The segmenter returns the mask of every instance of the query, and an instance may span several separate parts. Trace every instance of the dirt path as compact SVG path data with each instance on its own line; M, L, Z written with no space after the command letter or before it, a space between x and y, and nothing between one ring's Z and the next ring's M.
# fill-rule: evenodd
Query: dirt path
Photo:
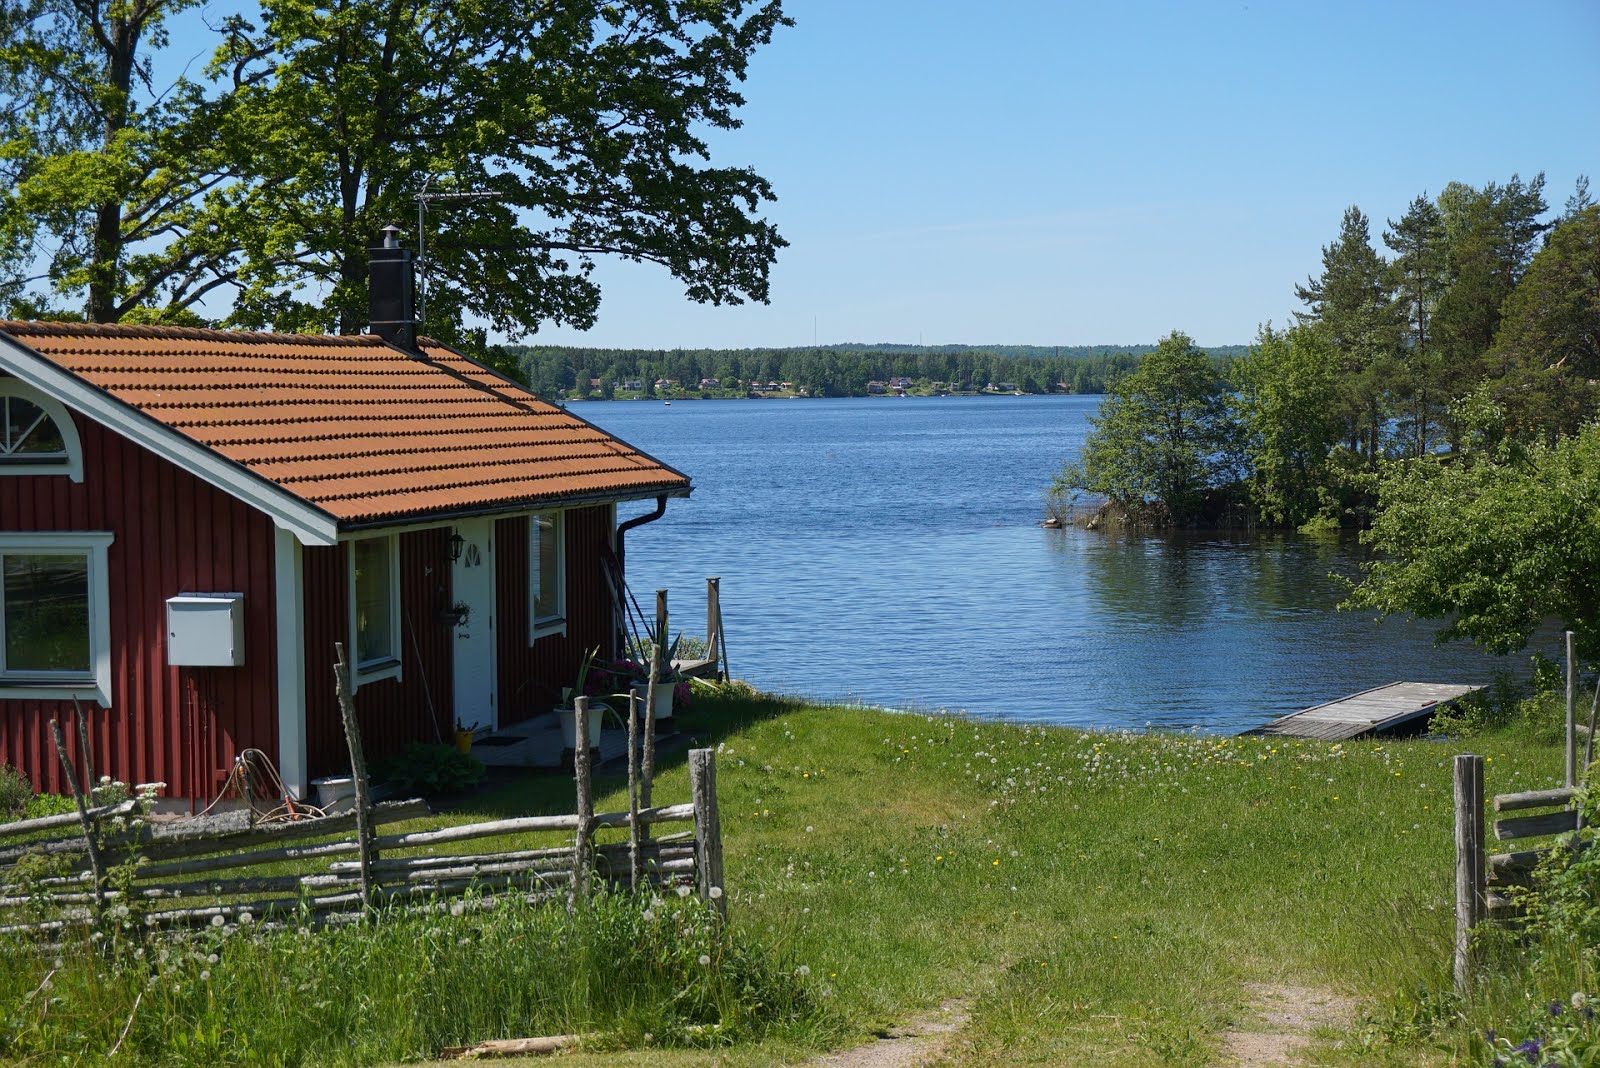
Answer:
M966 1000L954 999L946 1002L934 1011L916 1018L883 1034L878 1040L855 1048L827 1055L808 1062L813 1068L914 1068L932 1063L940 1056L968 1021L969 1015Z
M1220 1064L1240 1068L1262 1068L1303 1064L1300 1054L1310 1045L1313 1031L1320 1027L1337 1027L1348 1023L1354 1017L1355 1001L1325 990L1277 984L1252 984L1246 988L1252 1000L1251 1006L1260 1017L1260 1023L1250 1030L1235 1029L1224 1032Z

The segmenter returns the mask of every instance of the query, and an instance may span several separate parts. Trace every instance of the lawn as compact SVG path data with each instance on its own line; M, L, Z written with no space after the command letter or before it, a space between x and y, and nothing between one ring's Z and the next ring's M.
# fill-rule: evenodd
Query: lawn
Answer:
M970 999L972 1021L948 1057L958 1066L994 1062L1113 1065L1210 1064L1223 1029L1251 1021L1248 983L1290 983L1353 996L1365 1010L1348 1031L1314 1051L1333 1063L1420 1063L1466 1053L1462 1036L1428 1052L1418 1040L1433 991L1447 989L1453 922L1452 755L1470 749L1486 754L1488 793L1557 785L1560 752L1511 734L1464 743L1424 740L1331 744L1193 735L1109 735L864 709L714 699L700 701L681 723L701 744L716 745L731 922L806 968L843 1026L827 1033L837 1041L862 1038L954 996ZM566 803L565 784L538 780L487 794L469 808L473 816ZM801 1057L805 1050L779 1043L740 1051L725 1063L774 1063ZM688 796L682 764L669 762L657 784L659 798ZM621 782L601 779L602 809L622 805ZM681 1063L701 1063L707 1054L684 1052Z
M952 999L963 999L971 1020L946 1051L944 1064L1197 1065L1215 1062L1226 1030L1252 1026L1256 983L1298 987L1353 999L1362 1009L1309 1051L1318 1063L1412 1065L1481 1056L1475 1029L1498 1017L1473 1007L1460 1017L1448 1000L1453 895L1452 758L1463 743L1420 740L1331 744L1168 734L1103 734L847 707L820 707L746 695L700 698L679 722L696 744L716 747L730 930L684 938L672 893L664 906L614 900L574 927L562 912L395 921L298 944L289 935L200 948L155 968L135 949L109 957L85 943L64 963L19 946L1 947L0 1016L17 1036L14 1051L74 1063L126 1038L123 1058L156 1055L172 1063L369 1064L431 1056L447 1045L511 1035L597 1032L589 1050L563 1057L566 1065L787 1064L861 1041ZM573 809L571 778L535 773L492 788L425 822L436 825ZM1561 752L1516 733L1480 736L1490 794L1555 785ZM663 756L656 802L686 801L690 793L681 749ZM625 780L599 776L597 811L625 809ZM555 843L543 837L485 841L493 849Z

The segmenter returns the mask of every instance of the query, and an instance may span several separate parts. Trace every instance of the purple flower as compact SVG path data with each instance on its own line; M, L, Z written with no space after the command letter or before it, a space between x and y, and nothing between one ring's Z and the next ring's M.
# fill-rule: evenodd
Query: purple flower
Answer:
M1553 1017L1557 1017L1561 1015L1563 1011L1563 1004L1558 1000L1552 1000L1549 1004L1548 1008L1549 1014Z
M1538 1038L1532 1038L1523 1043L1515 1048L1514 1051L1522 1055L1531 1061L1538 1055L1542 1047L1542 1041Z

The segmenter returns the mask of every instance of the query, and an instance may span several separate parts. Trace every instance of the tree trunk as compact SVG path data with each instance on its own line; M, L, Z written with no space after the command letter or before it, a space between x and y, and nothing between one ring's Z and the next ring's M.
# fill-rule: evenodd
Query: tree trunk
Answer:
M122 246L123 205L120 193L113 193L111 199L96 206L92 254L89 272L87 316L93 323L117 322L125 310L118 305L118 287ZM108 95L103 124L102 148L109 152L128 124L131 85L142 25L150 10L144 4L135 4L124 18L110 18L107 70Z

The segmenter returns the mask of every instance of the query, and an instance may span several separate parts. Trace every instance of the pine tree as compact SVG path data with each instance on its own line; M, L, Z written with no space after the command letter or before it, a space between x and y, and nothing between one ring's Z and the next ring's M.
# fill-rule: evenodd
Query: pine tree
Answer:
M1432 313L1446 285L1446 257L1443 218L1436 205L1424 195L1414 199L1399 222L1391 221L1383 236L1385 244L1396 254L1388 269L1398 317L1404 325L1399 362L1404 373L1402 389L1410 401L1410 455L1421 456L1428 452L1431 442L1429 433L1436 411L1447 399L1440 388L1437 360L1429 344Z
M1344 212L1339 238L1323 249L1323 273L1296 288L1296 295L1309 310L1295 315L1301 323L1319 323L1338 354L1341 410L1351 450L1361 456L1369 469L1375 469L1382 454L1382 434L1387 414L1387 396L1401 332L1387 265L1371 245L1368 218L1354 204Z

